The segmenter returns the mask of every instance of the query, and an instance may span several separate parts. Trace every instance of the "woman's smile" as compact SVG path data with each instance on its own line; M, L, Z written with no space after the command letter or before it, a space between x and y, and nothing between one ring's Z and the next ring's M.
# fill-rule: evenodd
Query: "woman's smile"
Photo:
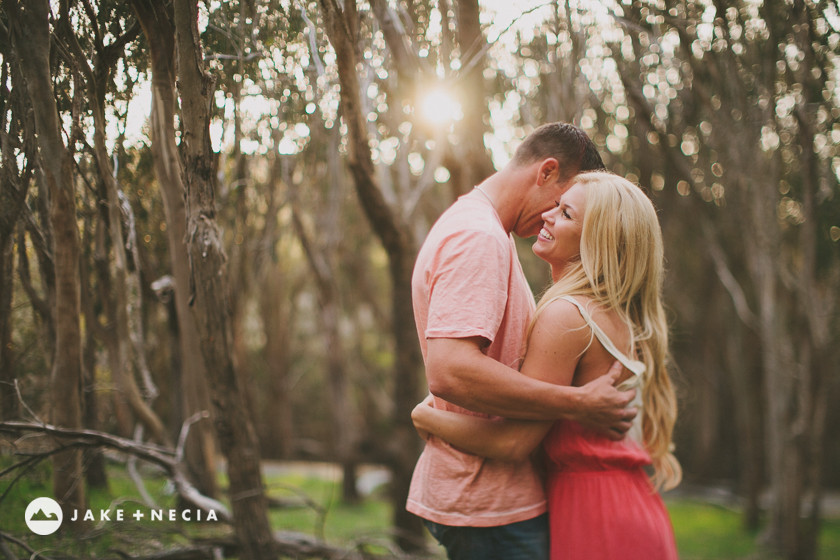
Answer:
M557 200L555 207L542 214L543 225L533 246L533 250L536 255L551 265L553 277L559 277L566 265L579 258L581 233L586 201L586 192L584 187L579 184L575 184Z

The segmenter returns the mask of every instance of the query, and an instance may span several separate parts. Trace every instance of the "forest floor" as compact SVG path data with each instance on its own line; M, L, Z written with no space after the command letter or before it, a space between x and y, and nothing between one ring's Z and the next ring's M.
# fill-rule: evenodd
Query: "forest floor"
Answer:
M741 499L731 488L724 485L683 483L675 489L663 494L663 498L666 502L672 499L690 499L730 509L741 509ZM339 465L322 462L290 461L263 461L263 473L268 477L274 476L295 475L315 477L330 481L340 481L342 474ZM387 468L377 465L366 465L359 465L357 485L361 496L367 496L389 480L390 476ZM827 489L822 502L823 517L840 520L840 489Z
M269 461L262 462L264 477L268 478L295 475L319 478L328 481L337 481L341 480L342 473L340 465L323 462L290 461ZM358 468L357 488L362 496L368 496L379 487L390 480L390 474L387 468L379 465L361 464Z

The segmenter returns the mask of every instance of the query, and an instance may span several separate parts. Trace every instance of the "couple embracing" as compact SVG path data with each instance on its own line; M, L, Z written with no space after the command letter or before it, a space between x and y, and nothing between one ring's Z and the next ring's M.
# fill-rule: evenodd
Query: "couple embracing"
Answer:
M454 203L436 222L419 252L412 281L413 305L431 395L412 412L413 423L427 443L414 472L407 509L424 519L428 530L446 548L449 560L550 560L675 559L677 555L670 521L657 489L677 485L681 472L670 445L676 414L675 395L666 369L667 327L662 306L663 247L660 227L652 203L636 185L606 171L593 143L580 129L567 123L543 124L522 142L510 163ZM551 267L552 284L536 305L518 259L512 235L537 238L532 250Z

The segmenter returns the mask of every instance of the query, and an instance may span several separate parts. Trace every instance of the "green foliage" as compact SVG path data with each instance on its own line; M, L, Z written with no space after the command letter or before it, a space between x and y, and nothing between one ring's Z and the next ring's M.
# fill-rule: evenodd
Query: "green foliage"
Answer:
M44 461L22 468L12 468L21 461L19 457L0 454L0 473L5 473L0 479L0 495L3 499L0 503L0 528L17 533L26 532L26 527L23 514L28 504L34 497L51 495L51 486L52 470L48 461Z

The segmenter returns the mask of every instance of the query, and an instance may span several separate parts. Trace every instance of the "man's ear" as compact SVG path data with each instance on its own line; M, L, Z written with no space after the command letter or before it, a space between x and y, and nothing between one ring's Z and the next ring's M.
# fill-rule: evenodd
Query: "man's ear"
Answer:
M541 186L545 184L550 184L559 180L559 162L554 158L547 158L542 161L538 169L537 184Z

